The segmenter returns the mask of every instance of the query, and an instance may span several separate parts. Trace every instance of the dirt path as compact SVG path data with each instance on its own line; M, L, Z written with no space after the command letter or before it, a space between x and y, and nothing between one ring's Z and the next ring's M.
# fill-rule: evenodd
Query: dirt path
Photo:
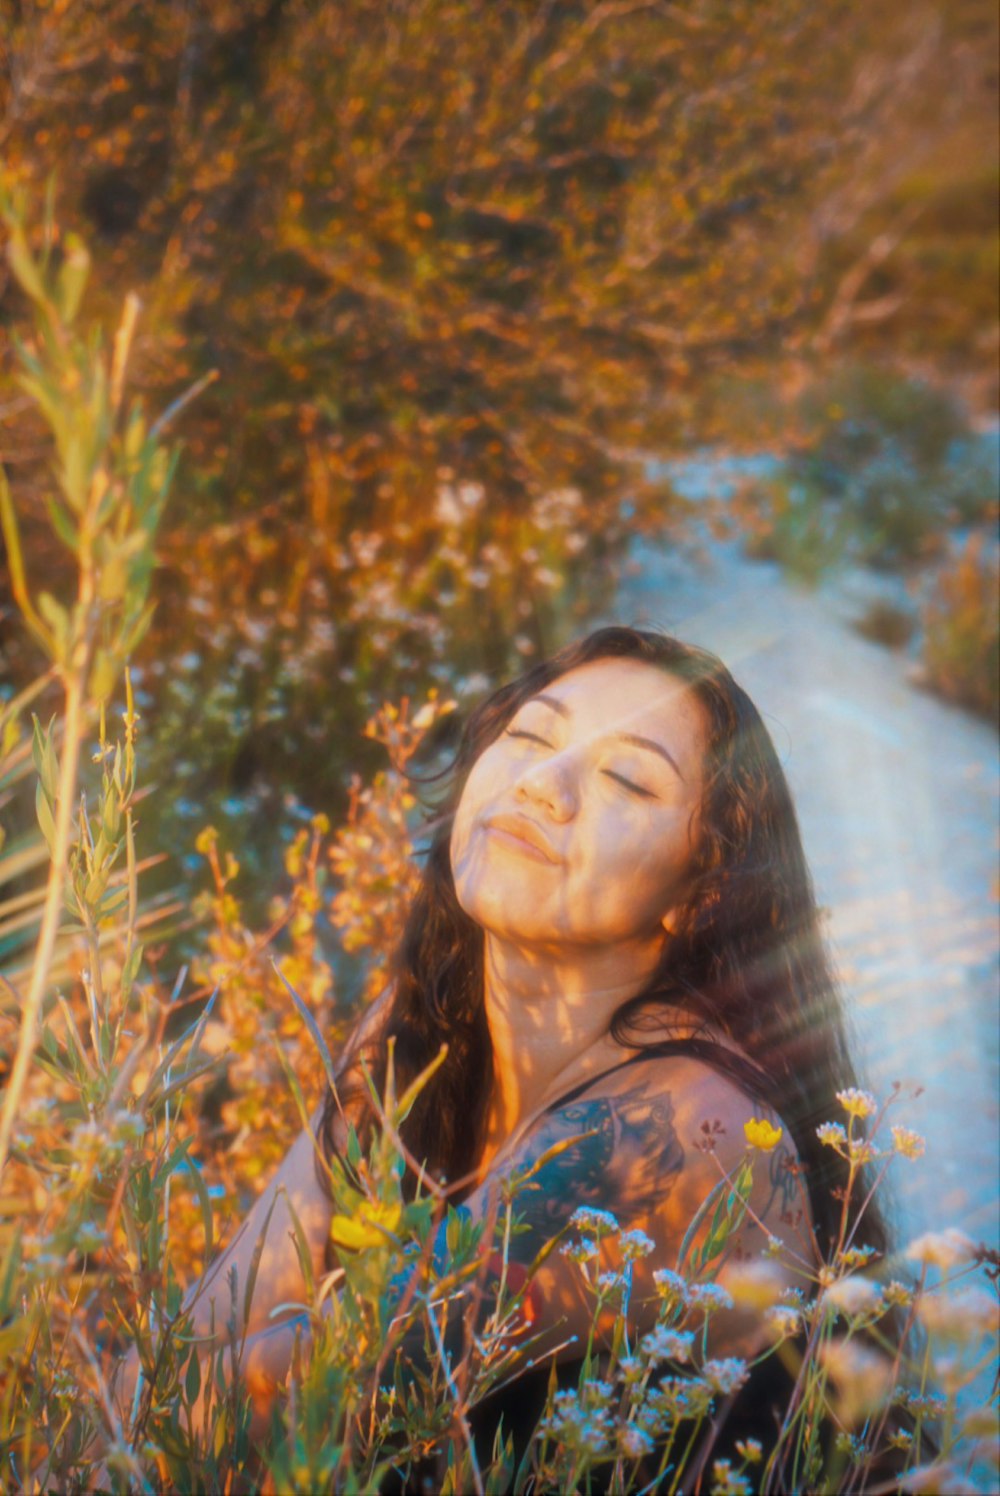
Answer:
M792 784L819 901L829 912L828 931L842 978L862 1078L882 1095L895 1079L924 1087L924 1094L895 1108L896 1119L927 1137L926 1158L896 1164L895 1214L902 1241L922 1230L958 1223L977 1240L1000 1243L1000 1032L997 987L998 742L990 726L925 694L908 681L903 658L862 638L849 627L834 593L810 593L785 580L771 564L746 561L733 546L713 544L699 557L637 546L617 599L616 621L659 626L719 653L761 708Z

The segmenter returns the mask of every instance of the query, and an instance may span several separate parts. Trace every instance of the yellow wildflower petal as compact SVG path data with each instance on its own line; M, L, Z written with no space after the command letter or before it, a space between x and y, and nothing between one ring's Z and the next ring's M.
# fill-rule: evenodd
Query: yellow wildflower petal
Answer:
M393 1233L398 1227L402 1209L398 1206L384 1205L379 1202L370 1202L362 1206L355 1217L337 1214L332 1218L330 1229L330 1238L336 1245L349 1250L362 1250L386 1245L387 1233Z
M769 1152L773 1150L781 1139L784 1131L781 1127L775 1127L765 1119L751 1118L744 1126L745 1139L749 1146L763 1152Z

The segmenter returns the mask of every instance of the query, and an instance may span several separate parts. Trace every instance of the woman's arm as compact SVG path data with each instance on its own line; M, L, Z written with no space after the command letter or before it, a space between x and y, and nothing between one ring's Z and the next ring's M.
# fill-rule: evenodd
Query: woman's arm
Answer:
M515 1211L525 1229L510 1240L510 1259L526 1268L546 1242L569 1225L573 1212L584 1205L610 1212L624 1230L642 1230L656 1245L651 1255L634 1262L629 1316L638 1334L655 1322L659 1299L652 1275L659 1268L677 1269L679 1251L698 1209L719 1181L738 1167L746 1152L743 1124L762 1109L727 1079L698 1060L652 1058L603 1078L585 1096L539 1119L508 1157L497 1162L486 1181L464 1204L477 1220L496 1208L505 1177L535 1166L548 1151L580 1138L543 1162L515 1200ZM775 1237L806 1272L813 1266L808 1221L792 1171L794 1150L787 1137L772 1154L756 1154L750 1208L723 1256L713 1263L713 1273L723 1284L732 1262L759 1255ZM552 1349L574 1336L578 1347L590 1330L592 1307L579 1266L556 1250L538 1270L532 1300L534 1326ZM732 1312L714 1317L709 1338L711 1354L751 1354L750 1331L759 1329ZM600 1270L615 1268L613 1247ZM580 1352L568 1346L561 1354L570 1358ZM704 1226L694 1240L698 1245L708 1232ZM461 1318L453 1315L452 1339Z
M228 1246L207 1269L185 1300L194 1333L222 1348L229 1346L228 1324L235 1306L237 1345L245 1342L244 1368L249 1386L264 1388L284 1379L294 1340L294 1310L289 1312L284 1330L274 1324L274 1312L280 1305L302 1303L307 1293L295 1240L292 1212L304 1231L314 1276L322 1274L332 1206L321 1181L323 1166L318 1159L317 1147L323 1104L313 1112L309 1127L301 1132ZM387 1015L393 992L388 986L363 1015L346 1045L341 1069L346 1070L362 1046L368 1044ZM134 1346L122 1361L116 1380L116 1399L121 1416L128 1425L140 1366ZM258 1244L262 1245L251 1304L246 1305L245 1294ZM235 1269L235 1305L230 1282Z
M237 1346L245 1341L244 1374L258 1411L266 1414L275 1383L282 1377L281 1356L290 1357L294 1336L290 1329L276 1335L272 1314L282 1304L301 1304L307 1294L293 1228L293 1211L304 1230L314 1274L322 1273L325 1244L331 1216L331 1204L317 1177L315 1135L309 1129L302 1131L227 1248L216 1258L187 1296L184 1307L191 1317L191 1331L204 1341L206 1353L211 1345L226 1351L230 1343L229 1323L235 1312ZM134 1345L120 1364L115 1383L115 1401L125 1427L130 1422L139 1374L139 1356ZM262 1249L251 1302L246 1305L246 1289L258 1244ZM319 1110L312 1117L311 1128L319 1127ZM235 1298L230 1284L235 1272ZM283 1319L295 1318L293 1310Z

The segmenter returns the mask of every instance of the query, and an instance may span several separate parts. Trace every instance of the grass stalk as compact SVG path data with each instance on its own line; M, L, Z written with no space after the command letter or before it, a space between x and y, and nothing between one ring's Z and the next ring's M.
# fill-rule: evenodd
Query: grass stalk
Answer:
M71 671L66 685L66 710L53 847L41 924L28 991L22 1011L17 1047L0 1117L0 1178L5 1170L13 1127L29 1072L41 1007L46 988L61 916L67 862L73 834L73 815L78 769L78 760L84 726L84 690L90 651L86 649L86 658Z

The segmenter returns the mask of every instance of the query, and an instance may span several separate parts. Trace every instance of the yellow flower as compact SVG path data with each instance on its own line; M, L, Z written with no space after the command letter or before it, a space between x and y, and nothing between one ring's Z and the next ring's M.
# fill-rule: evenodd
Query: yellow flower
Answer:
M852 1087L835 1093L838 1100L846 1112L855 1117L864 1118L873 1114L878 1106L874 1097L870 1092L857 1088Z
M922 1156L925 1150L925 1140L917 1132L905 1127L893 1126L891 1130L894 1142L894 1148L896 1152L910 1159L916 1159Z
M781 1139L784 1131L781 1127L774 1128L766 1119L752 1118L743 1125L746 1140L749 1146L763 1152L769 1152L773 1150Z
M387 1233L394 1233L398 1228L402 1212L401 1205L387 1205L377 1201L363 1203L355 1217L337 1214L333 1217L330 1228L330 1237L335 1245L351 1250L362 1250L368 1248L386 1246Z

